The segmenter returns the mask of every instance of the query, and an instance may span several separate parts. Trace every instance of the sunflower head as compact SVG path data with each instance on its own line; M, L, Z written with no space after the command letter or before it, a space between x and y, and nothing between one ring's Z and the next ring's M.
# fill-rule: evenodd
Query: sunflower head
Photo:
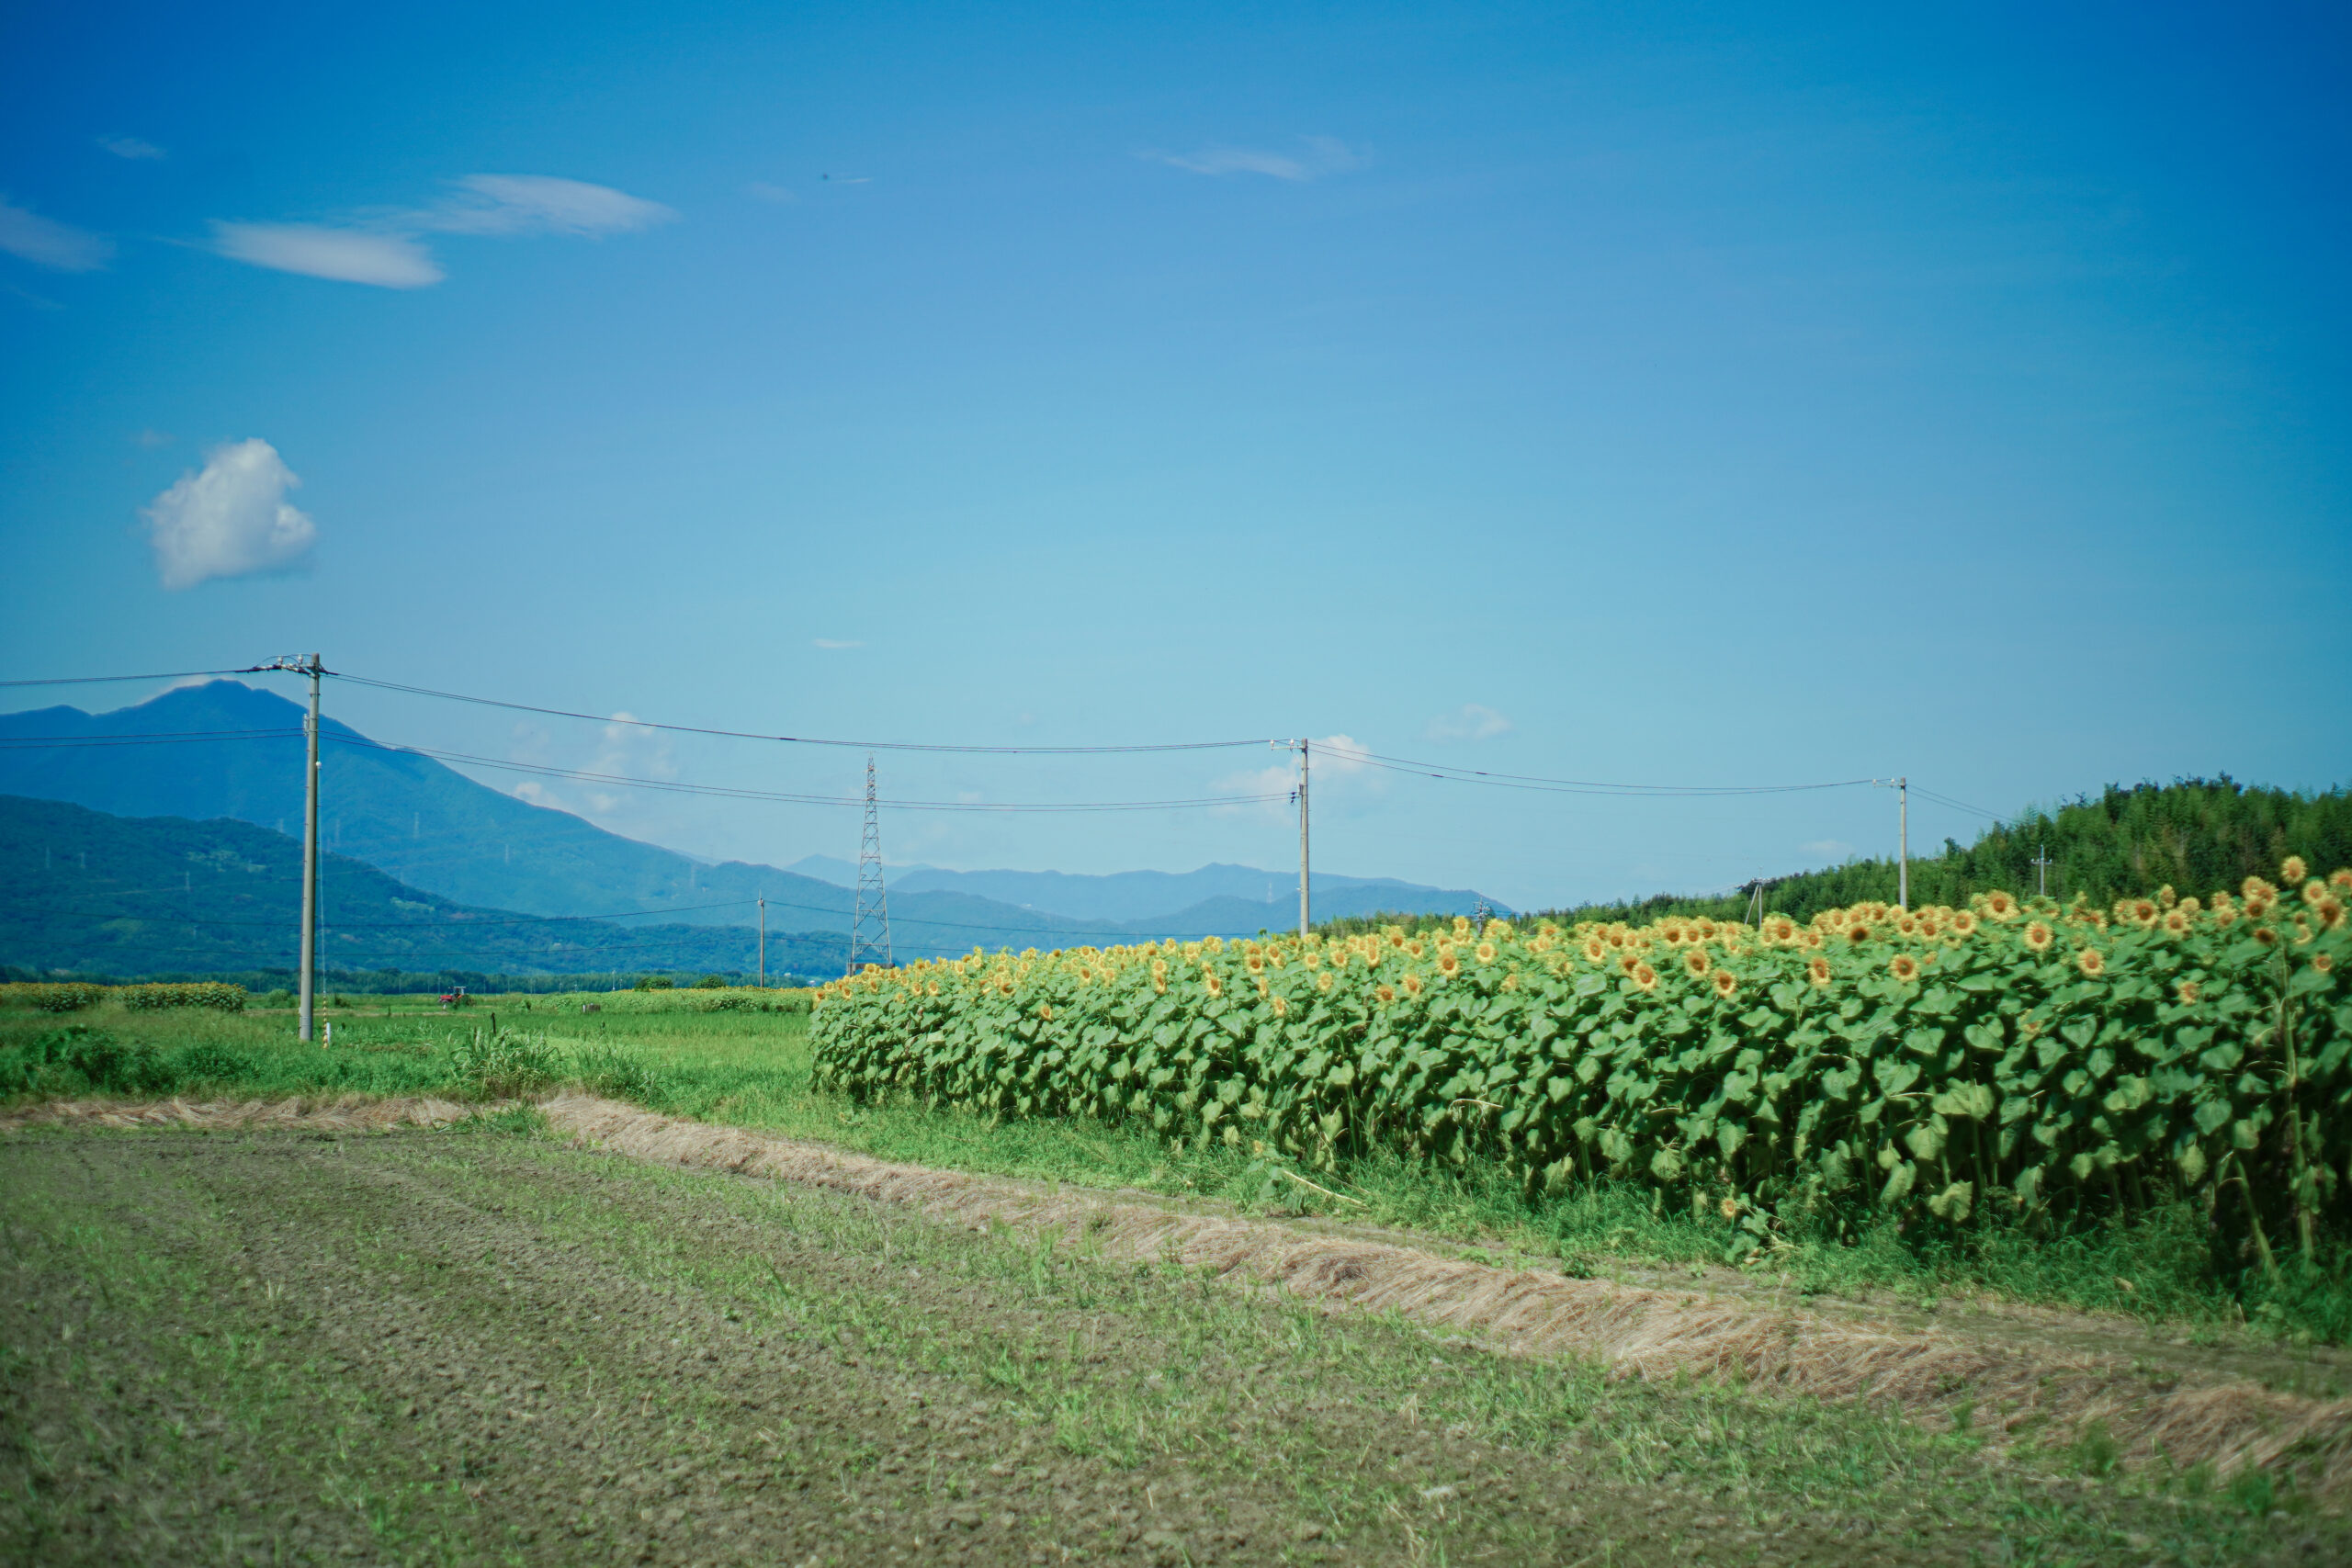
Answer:
M1265 967L1265 961L1262 955L1256 952L1250 952L1245 959L1245 967L1253 976L1262 974Z
M1456 916L1453 919L1453 934L1459 938L1466 938L1472 934L1473 927L1469 917Z
M1377 1000L1384 1005L1393 1003L1396 998L1396 992L1394 987L1385 983L1374 987L1374 995Z
M1859 946L1865 944L1871 938L1871 933L1869 924L1858 920L1847 927L1845 933L1847 939L1850 945Z
M1334 948L1329 954L1329 964L1334 970L1343 970L1347 967L1349 960L1349 951L1344 948Z
M1050 1021L1054 1019L1054 1011L1050 1004L1040 1002L1036 1010L1040 1021Z
M2025 944L2031 950L2037 953L2046 951L2051 947L2054 939L2054 933L2048 924L2039 919L2029 923L2024 934Z
M2346 918L2346 906L2343 900L2330 895L2316 901L2313 912L2325 929L2333 931L2343 928Z
M1642 966L1642 962L1638 956L1630 953L1619 957L1618 964L1622 972L1628 976L1633 975L1636 969Z
M1824 945L1826 939L1819 930L1809 929L1800 934L1799 942L1806 949L1817 951Z
M1458 955L1449 948L1438 960L1438 966L1441 972L1450 978L1459 973L1460 962Z
M2339 868L2331 873L2327 880L2332 887L2346 891L2352 891L2352 867Z
M2143 898L2132 902L2130 912L2132 921L2144 929L2155 926L2163 912L2162 907L2154 900Z
M2185 980L2178 983L2176 988L2177 999L2183 1006L2194 1005L2199 1001L2201 992L2198 983L2190 980Z
M1609 951L1606 943L1597 938L1588 938L1583 946L1583 955L1589 963L1598 964L1605 961Z
M1951 916L1948 926L1953 934L1962 937L1973 936L1978 929L1976 915L1967 910L1957 910Z
M1807 963L1807 974L1810 981L1815 987L1826 987L1833 978L1831 966L1826 958L1815 956Z
M1659 933L1663 941L1669 946L1679 946L1686 940L1685 928L1679 922L1668 922L1659 929Z
M2306 863L2300 855L2290 854L2280 863L2281 882L2288 885L2297 884L2304 880L2308 874Z
M1490 964L1496 961L1498 956L1498 948L1492 941L1479 942L1475 951L1475 957L1480 964Z
M1904 935L1916 935L1920 933L1921 923L1915 916L1905 913L1896 922L1898 931Z
M2188 913L2177 907L2165 912L2162 923L2162 928L2167 935L2177 936L2185 935L2189 929Z
M2301 892L2301 899L2307 904L2315 904L2328 896L2327 885L2319 878L2314 877L2306 881Z
M2103 975L2106 965L2106 962L2102 952L2095 947L2086 946L2076 953L2076 964L2081 973L2086 977L2096 978Z
M1212 998L1222 995L1223 986L1220 976L1213 970L1204 970L1204 983L1207 993Z
M1317 976L1316 986L1318 992L1328 992L1332 988L1333 979L1329 974L1326 973Z
M1401 984L1408 996L1419 997L1424 987L1424 982L1418 973L1409 973L1403 977Z
M941 994L938 982L934 979L924 981L924 991L927 996L935 998Z
M1277 994L1271 998L1271 1010L1277 1018L1286 1016L1289 1010L1287 998Z
M1718 969L1713 972L1712 983L1719 998L1729 999L1736 990L1737 981L1729 970Z
M1635 985L1645 992L1655 991L1658 982L1658 975L1647 963L1637 961L1633 969L1631 977Z
M1683 954L1685 965L1693 976L1703 976L1709 972L1711 962L1705 950L1701 947L1692 947Z
M1513 933L1513 929L1508 921L1500 919L1495 919L1489 920L1483 933L1488 941L1499 942L1510 939Z
M2007 921L2018 913L2018 906L2013 896L2005 891L1994 890L1984 895L1984 911L1990 918L1997 921Z
M2267 946L2273 944L2278 941L2278 933L2273 928L2263 926L2256 929L2251 934L2256 941Z
M1913 956L1907 953L1898 953L1890 961L1889 971L1898 981L1907 983L1917 980L1920 972L1920 965Z
M2331 973L2333 966L2333 957L2329 953L2323 951L2313 955L2311 962L2313 969L2322 974Z
M2259 876L2249 874L2241 883L2239 892L2241 897L2249 901L2263 899L2275 890Z

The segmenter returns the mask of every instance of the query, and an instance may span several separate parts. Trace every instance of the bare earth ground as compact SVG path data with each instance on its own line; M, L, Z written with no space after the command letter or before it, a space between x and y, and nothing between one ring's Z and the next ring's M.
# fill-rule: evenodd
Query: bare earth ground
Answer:
M1330 1314L1097 1244L1081 1220L1071 1237L961 1221L820 1185L679 1169L471 1124L382 1135L351 1122L305 1129L97 1131L67 1123L0 1140L0 1559L31 1562L1557 1562L1562 1564L2352 1561L2352 1539L2332 1516L2217 1518L2188 1504L2020 1469L1957 1433L1934 1438L1870 1410L1736 1389L1609 1380L1596 1366L1512 1357L1375 1312Z

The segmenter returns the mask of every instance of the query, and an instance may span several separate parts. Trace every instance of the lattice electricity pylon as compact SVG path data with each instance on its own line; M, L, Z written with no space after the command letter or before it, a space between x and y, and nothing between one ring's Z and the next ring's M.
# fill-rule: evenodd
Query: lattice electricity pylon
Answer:
M879 844L875 761L870 754L867 764L858 880L853 928L849 947L847 973L854 975L862 964L877 962L885 968L892 966L887 900Z

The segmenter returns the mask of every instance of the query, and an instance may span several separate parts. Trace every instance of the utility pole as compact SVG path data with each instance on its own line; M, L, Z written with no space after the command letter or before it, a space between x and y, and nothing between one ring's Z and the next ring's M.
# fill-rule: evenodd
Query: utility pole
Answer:
M2052 863L2046 852L2046 840L2038 843L2038 856L2030 863L2037 867L2039 879L2038 893L2040 897L2047 897L2047 871Z
M764 949L765 945L765 900L763 895L758 897L759 931L758 982L761 988L765 989Z
M313 1040L317 915L320 773L320 681L323 671L320 655L313 653L300 656L282 657L261 668L307 674L310 684L309 708L305 723L306 749L306 787L301 909L298 1038L306 1044Z
M1307 936L1310 923L1310 865L1309 844L1309 741L1303 738L1299 742L1299 780L1296 794L1299 820L1299 935L1302 941Z
M1900 776L1890 780L1872 779L1871 783L1878 787L1894 787L1898 790L1899 803L1898 873L1898 895L1896 905L1898 909L1907 909L1907 776Z
M846 972L855 975L861 961L873 962L876 954L882 967L892 967L887 897L879 844L876 771L871 753L867 764L859 872Z

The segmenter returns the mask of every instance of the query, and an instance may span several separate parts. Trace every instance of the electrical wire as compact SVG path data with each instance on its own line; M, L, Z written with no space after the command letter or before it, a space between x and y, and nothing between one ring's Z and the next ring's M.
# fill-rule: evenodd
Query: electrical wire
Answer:
M322 739L339 745L398 753L411 753L466 765L575 781L725 798L848 807L863 807L864 796L841 796L691 784L675 780L657 780L502 760L413 745L397 745L352 735L322 735ZM1208 796L1140 801L1035 803L986 803L881 799L876 804L896 810L994 813L1074 813L1213 808L1277 802L1290 798L1285 791L1252 795Z
M0 688L73 685L90 683L123 683L159 680L175 680L263 672L268 667L254 666L232 670L220 670L112 676L92 676L0 681Z
M1022 755L1088 755L1178 751L1259 747L1274 743L1270 738L1198 742L1064 747L989 746L837 739L676 725L613 715L591 714L435 690L329 671L327 677L372 688L473 705L605 724L617 724L668 732L868 750Z
M1683 798L1785 794L1851 787L1874 782L1867 778L1798 784L1724 786L1623 784L1501 773L1389 757L1367 751L1326 746L1326 751L1361 765L1440 780L1544 792L1627 797Z

